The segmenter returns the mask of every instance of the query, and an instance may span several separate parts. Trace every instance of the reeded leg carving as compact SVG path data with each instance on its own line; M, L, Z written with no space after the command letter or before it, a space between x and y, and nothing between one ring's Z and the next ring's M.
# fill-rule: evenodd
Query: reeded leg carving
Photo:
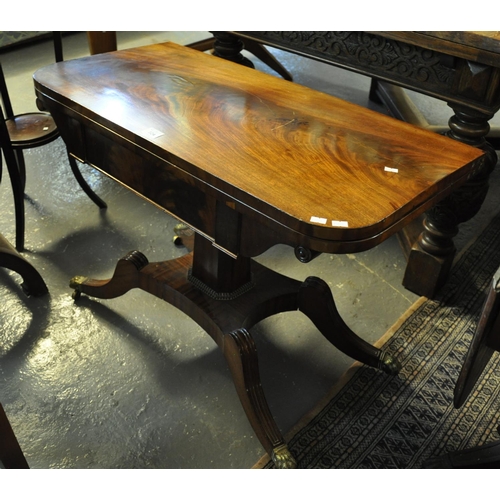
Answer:
M377 368L392 375L397 374L401 368L399 361L386 353L368 343L355 334L346 324L341 317L337 309L330 289L324 281L316 277L308 277L299 289L299 310L308 316L322 334L337 348L351 357L363 363Z
M277 468L296 468L296 462L289 450L273 418L268 406L261 384L259 372L256 346L250 334L244 329L238 329L224 336L223 351L231 371L238 395L248 418L258 438L274 462Z
M453 238L458 232L458 225L469 220L480 210L488 191L488 179L497 161L497 156L494 150L487 142L485 138L490 128L488 121L492 116L469 110L455 109L455 114L449 121L450 131L446 134L451 138L486 151L483 164L478 170L473 177L448 197L426 213L423 231L411 250L403 283L406 288L420 295L432 298L445 282L452 264L456 251Z
M93 297L108 299L121 296L131 289L139 286L140 272L148 263L147 258L141 253L137 251L133 251L128 253L125 257L119 260L111 279L104 280L100 280L79 276L74 277L70 281L70 287L74 289L73 297L76 301L83 292Z

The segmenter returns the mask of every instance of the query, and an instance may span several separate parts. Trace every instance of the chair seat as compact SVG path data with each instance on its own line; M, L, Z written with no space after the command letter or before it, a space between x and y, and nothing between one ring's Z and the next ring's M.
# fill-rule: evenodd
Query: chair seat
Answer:
M28 113L15 116L6 120L7 128L13 148L25 148L41 146L50 142L59 136L59 132L55 123L50 114L46 113Z
M16 242L15 247L20 253L24 248L25 217L24 208L24 201L26 181L26 168L23 150L40 147L50 143L61 136L51 115L39 107L39 111L14 115L3 71L0 63L0 147L2 151L0 158L0 181L2 176L2 159L4 159L8 169L13 191L16 227ZM107 204L94 193L81 174L74 158L69 157L70 167L79 185L99 208L105 208ZM56 59L62 60L62 55L56 55Z

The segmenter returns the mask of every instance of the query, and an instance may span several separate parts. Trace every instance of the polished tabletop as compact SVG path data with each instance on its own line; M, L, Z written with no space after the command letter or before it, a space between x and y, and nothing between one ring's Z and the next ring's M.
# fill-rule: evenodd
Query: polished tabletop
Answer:
M34 77L36 91L46 99L56 101L91 126L96 126L164 160L166 169L180 169L201 185L221 193L241 206L292 230L309 236L331 240L359 240L376 237L407 217L424 204L430 206L465 179L482 153L476 149L323 93L171 43L165 43L62 62L39 70Z

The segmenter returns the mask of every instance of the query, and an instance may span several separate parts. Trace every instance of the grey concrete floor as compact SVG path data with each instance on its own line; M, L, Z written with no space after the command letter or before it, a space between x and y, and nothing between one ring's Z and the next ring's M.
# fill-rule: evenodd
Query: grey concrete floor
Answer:
M70 171L62 140L27 153L26 226L26 258L41 272L51 293L43 298L27 298L20 289L20 277L0 268L0 399L32 468L250 468L264 453L243 412L222 354L208 335L190 319L170 305L136 289L119 298L107 301L84 297L75 304L68 283L73 275L110 278L118 259L131 250L141 250L151 262L169 259L185 253L171 243L176 220L84 164L81 170L93 188L108 204L108 210L100 211L79 188ZM362 338L375 343L418 297L401 286L405 261L395 236L370 251L349 255L323 255L306 265L297 262L290 247L275 246L257 260L282 273L300 280L315 274L328 281L344 319ZM284 434L321 399L353 361L328 344L304 316L291 312L268 318L251 329L258 347L262 381L269 405ZM280 51L274 52L294 76L295 81L384 112L368 101L368 78ZM54 62L51 42L43 42L0 53L15 112L36 111L31 76L36 69ZM183 44L204 38L208 32L118 32L118 49L171 40ZM462 227L456 244L462 251L496 212L500 181L494 172L490 194L480 214ZM0 232L14 242L14 211L8 176L5 171L0 190ZM416 102L430 120L446 123L450 112L445 104L415 94ZM89 55L84 32L64 36L64 59ZM256 60L258 70L269 70Z

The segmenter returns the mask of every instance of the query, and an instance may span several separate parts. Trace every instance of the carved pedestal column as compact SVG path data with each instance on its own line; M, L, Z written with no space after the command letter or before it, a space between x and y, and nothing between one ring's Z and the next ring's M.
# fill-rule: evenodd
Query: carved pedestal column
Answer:
M453 238L458 232L458 225L471 219L480 209L488 191L488 179L497 161L497 156L493 148L487 143L485 138L489 130L488 120L494 116L462 108L454 107L455 114L449 121L450 131L446 134L451 138L479 148L486 152L483 163L474 176L455 192L426 213L423 231L411 250L403 282L404 286L415 293L428 297L433 297L446 280L456 252Z

